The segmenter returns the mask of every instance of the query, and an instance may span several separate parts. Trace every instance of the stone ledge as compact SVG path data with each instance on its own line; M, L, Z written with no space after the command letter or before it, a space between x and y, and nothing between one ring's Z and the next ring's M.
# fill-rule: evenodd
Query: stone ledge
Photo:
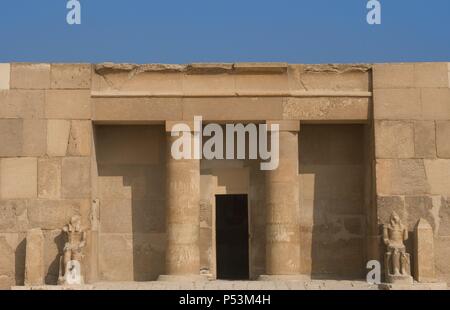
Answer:
M234 71L237 73L285 73L287 72L288 64L286 63L276 63L270 62L272 63L235 63L233 66Z
M128 98L151 97L167 98L190 97L194 98L197 97L312 97L355 97L368 98L372 97L372 92L358 91L260 91L223 92L159 92L137 91L91 91L91 97L96 98Z
M43 291L49 290L49 291L70 290L93 290L94 286L92 285L69 285L65 286L53 285L43 285L41 286L13 286L12 285L11 290L18 291L26 291L30 290Z
M381 290L447 290L448 288L447 283L443 282L433 283L421 283L415 282L411 285L407 284L396 284L382 283L377 287Z
M121 72L127 72L132 76L146 72L185 72L189 74L208 74L227 73L262 74L282 74L287 72L288 64L284 63L268 62L270 63L194 63L185 65L167 64L145 64L141 65L135 64L127 64L103 63L94 65L94 69L95 73L102 75Z

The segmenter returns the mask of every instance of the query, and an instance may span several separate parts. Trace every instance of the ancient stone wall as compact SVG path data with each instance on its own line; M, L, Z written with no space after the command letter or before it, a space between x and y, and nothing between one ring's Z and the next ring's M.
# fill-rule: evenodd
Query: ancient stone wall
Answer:
M80 214L88 232L85 277L87 281L106 280L153 280L164 272L165 236L164 180L165 174L165 121L192 121L195 115L201 115L205 121L234 122L299 121L300 262L301 273L329 277L351 277L362 276L366 259L382 258L379 225L385 222L393 209L398 212L410 231L409 253L413 253L413 228L419 218L427 218L434 230L436 271L439 278L450 281L450 202L450 91L448 63L389 64L372 65L329 65L247 64L136 65L120 64L0 64L0 289L23 284L27 230L42 227L45 241L44 273L47 283L56 284L60 254L63 246L61 228L73 214ZM214 272L212 196L218 193L248 192L250 213L250 270L252 279L266 272L266 254L265 173L260 171L256 161L218 163L201 161L200 264L203 272ZM98 201L100 211L92 213L93 200Z
M100 206L98 248L98 275L100 280L107 281L145 281L156 280L158 276L164 272L165 237L165 197L164 193L165 167L165 135L164 126L105 126L95 126L98 198Z
M301 261L302 273L310 274L314 277L329 278L362 277L364 269L365 204L364 177L365 170L364 161L364 125L315 125L302 125L299 140L300 205L301 253Z
M91 203L91 168L92 136L90 95L91 81L91 65L9 64L1 64L0 69L0 266L0 289L24 283L25 251L25 238L27 230L34 228L43 228L45 240L45 279L47 283L56 283L59 265L59 254L62 250L63 244L60 230L73 214L81 214L84 225L89 225L89 215Z
M450 266L448 259L450 252L450 152L450 96L449 67L448 63L410 63L408 64L376 64L373 69L374 111L376 167L376 185L378 216L379 223L385 223L392 211L396 211L407 225L410 233L410 239L407 245L410 254L412 252L414 226L421 217L427 219L433 228L435 237L436 267L439 278L450 281Z

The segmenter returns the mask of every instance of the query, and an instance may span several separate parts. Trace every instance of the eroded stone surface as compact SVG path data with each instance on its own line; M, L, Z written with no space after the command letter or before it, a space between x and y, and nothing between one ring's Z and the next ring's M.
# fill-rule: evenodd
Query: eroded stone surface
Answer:
M436 281L435 274L434 246L434 237L433 230L430 224L424 219L420 219L417 223L415 230L415 259L414 263L415 277L419 282L431 282Z

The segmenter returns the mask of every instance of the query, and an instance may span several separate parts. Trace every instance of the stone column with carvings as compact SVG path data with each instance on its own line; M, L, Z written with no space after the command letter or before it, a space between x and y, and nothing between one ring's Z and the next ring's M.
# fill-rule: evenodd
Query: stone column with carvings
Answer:
M166 274L159 277L159 280L172 281L176 281L184 279L191 280L198 280L203 279L200 274L199 236L200 186L200 159L185 159L177 160L172 156L171 151L172 144L181 137L172 137L170 132L174 123L170 122L166 122L166 233L167 237L165 267L166 265ZM192 130L184 130L180 135L188 135L193 142L194 134L192 124L185 123Z
M279 124L279 165L277 169L266 171L266 275L259 277L263 280L267 278L282 277L286 278L299 276L300 272L299 199L298 158L298 133L300 129L300 123L297 121L272 121L268 123L268 130L271 130L271 124Z

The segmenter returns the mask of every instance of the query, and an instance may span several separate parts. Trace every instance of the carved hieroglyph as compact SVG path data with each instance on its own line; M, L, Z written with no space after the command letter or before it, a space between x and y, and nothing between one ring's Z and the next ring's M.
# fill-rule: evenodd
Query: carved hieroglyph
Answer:
M385 272L386 282L395 284L398 283L412 284L413 280L411 276L410 255L406 251L404 243L408 238L408 231L401 221L399 216L394 211L390 217L389 223L385 224L383 228L383 241L386 246L385 261Z
M80 285L85 283L82 274L82 268L83 250L86 244L86 232L82 229L80 216L76 215L71 218L70 223L61 228L66 237L66 242L64 248L64 252L60 262L60 274L58 282L59 284L68 285Z

